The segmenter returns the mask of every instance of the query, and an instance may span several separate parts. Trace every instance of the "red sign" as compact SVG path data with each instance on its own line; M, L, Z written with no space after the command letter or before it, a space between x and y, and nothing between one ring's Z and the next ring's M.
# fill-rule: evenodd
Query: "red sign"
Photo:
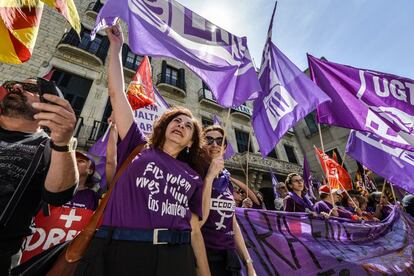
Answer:
M84 228L94 212L90 210L81 208L57 207L50 206L50 216L45 216L41 210L34 219L36 227L36 231L32 236L28 237L25 248L22 255L21 262L22 263L53 246L72 239Z

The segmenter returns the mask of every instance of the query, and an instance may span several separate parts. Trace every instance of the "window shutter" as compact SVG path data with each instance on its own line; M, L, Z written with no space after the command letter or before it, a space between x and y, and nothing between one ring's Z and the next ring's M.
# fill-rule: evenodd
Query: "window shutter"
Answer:
M166 79L166 71L167 63L164 59L162 62L161 75L160 81L161 83L165 83Z
M185 91L186 91L185 76L185 72L184 68L182 68L178 70L178 87Z

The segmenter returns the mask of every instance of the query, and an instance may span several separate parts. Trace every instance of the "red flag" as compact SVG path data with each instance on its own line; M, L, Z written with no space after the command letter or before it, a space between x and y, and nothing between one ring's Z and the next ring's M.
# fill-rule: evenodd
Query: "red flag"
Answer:
M327 179L329 182L331 187L335 189L344 189L348 190L352 189L352 182L350 177L347 171L337 162L331 158L326 154L325 154L319 149L315 147L315 150Z
M337 155L335 151L333 151L332 157L335 162L339 163L338 160Z
M127 96L130 104L133 110L135 110L155 103L153 87L152 78L151 68L149 60L147 56L145 56L137 70L137 71L128 87Z

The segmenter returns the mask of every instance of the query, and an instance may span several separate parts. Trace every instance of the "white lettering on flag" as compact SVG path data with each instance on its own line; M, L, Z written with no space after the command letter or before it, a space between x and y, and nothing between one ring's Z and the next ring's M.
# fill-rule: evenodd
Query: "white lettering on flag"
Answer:
M270 93L263 100L267 116L271 125L273 130L276 129L281 118L287 114L293 111L293 110L297 104L295 100L285 88L279 84L275 84L272 88Z

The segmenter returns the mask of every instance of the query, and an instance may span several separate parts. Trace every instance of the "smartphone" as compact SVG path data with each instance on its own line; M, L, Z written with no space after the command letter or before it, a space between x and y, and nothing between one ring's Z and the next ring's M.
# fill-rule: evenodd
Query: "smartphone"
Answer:
M43 78L38 77L37 80L37 84L39 88L39 93L40 101L43 103L52 103L44 99L43 95L46 94L50 94L55 95L61 98L64 98L63 94L59 88L57 86L54 81L50 81Z

